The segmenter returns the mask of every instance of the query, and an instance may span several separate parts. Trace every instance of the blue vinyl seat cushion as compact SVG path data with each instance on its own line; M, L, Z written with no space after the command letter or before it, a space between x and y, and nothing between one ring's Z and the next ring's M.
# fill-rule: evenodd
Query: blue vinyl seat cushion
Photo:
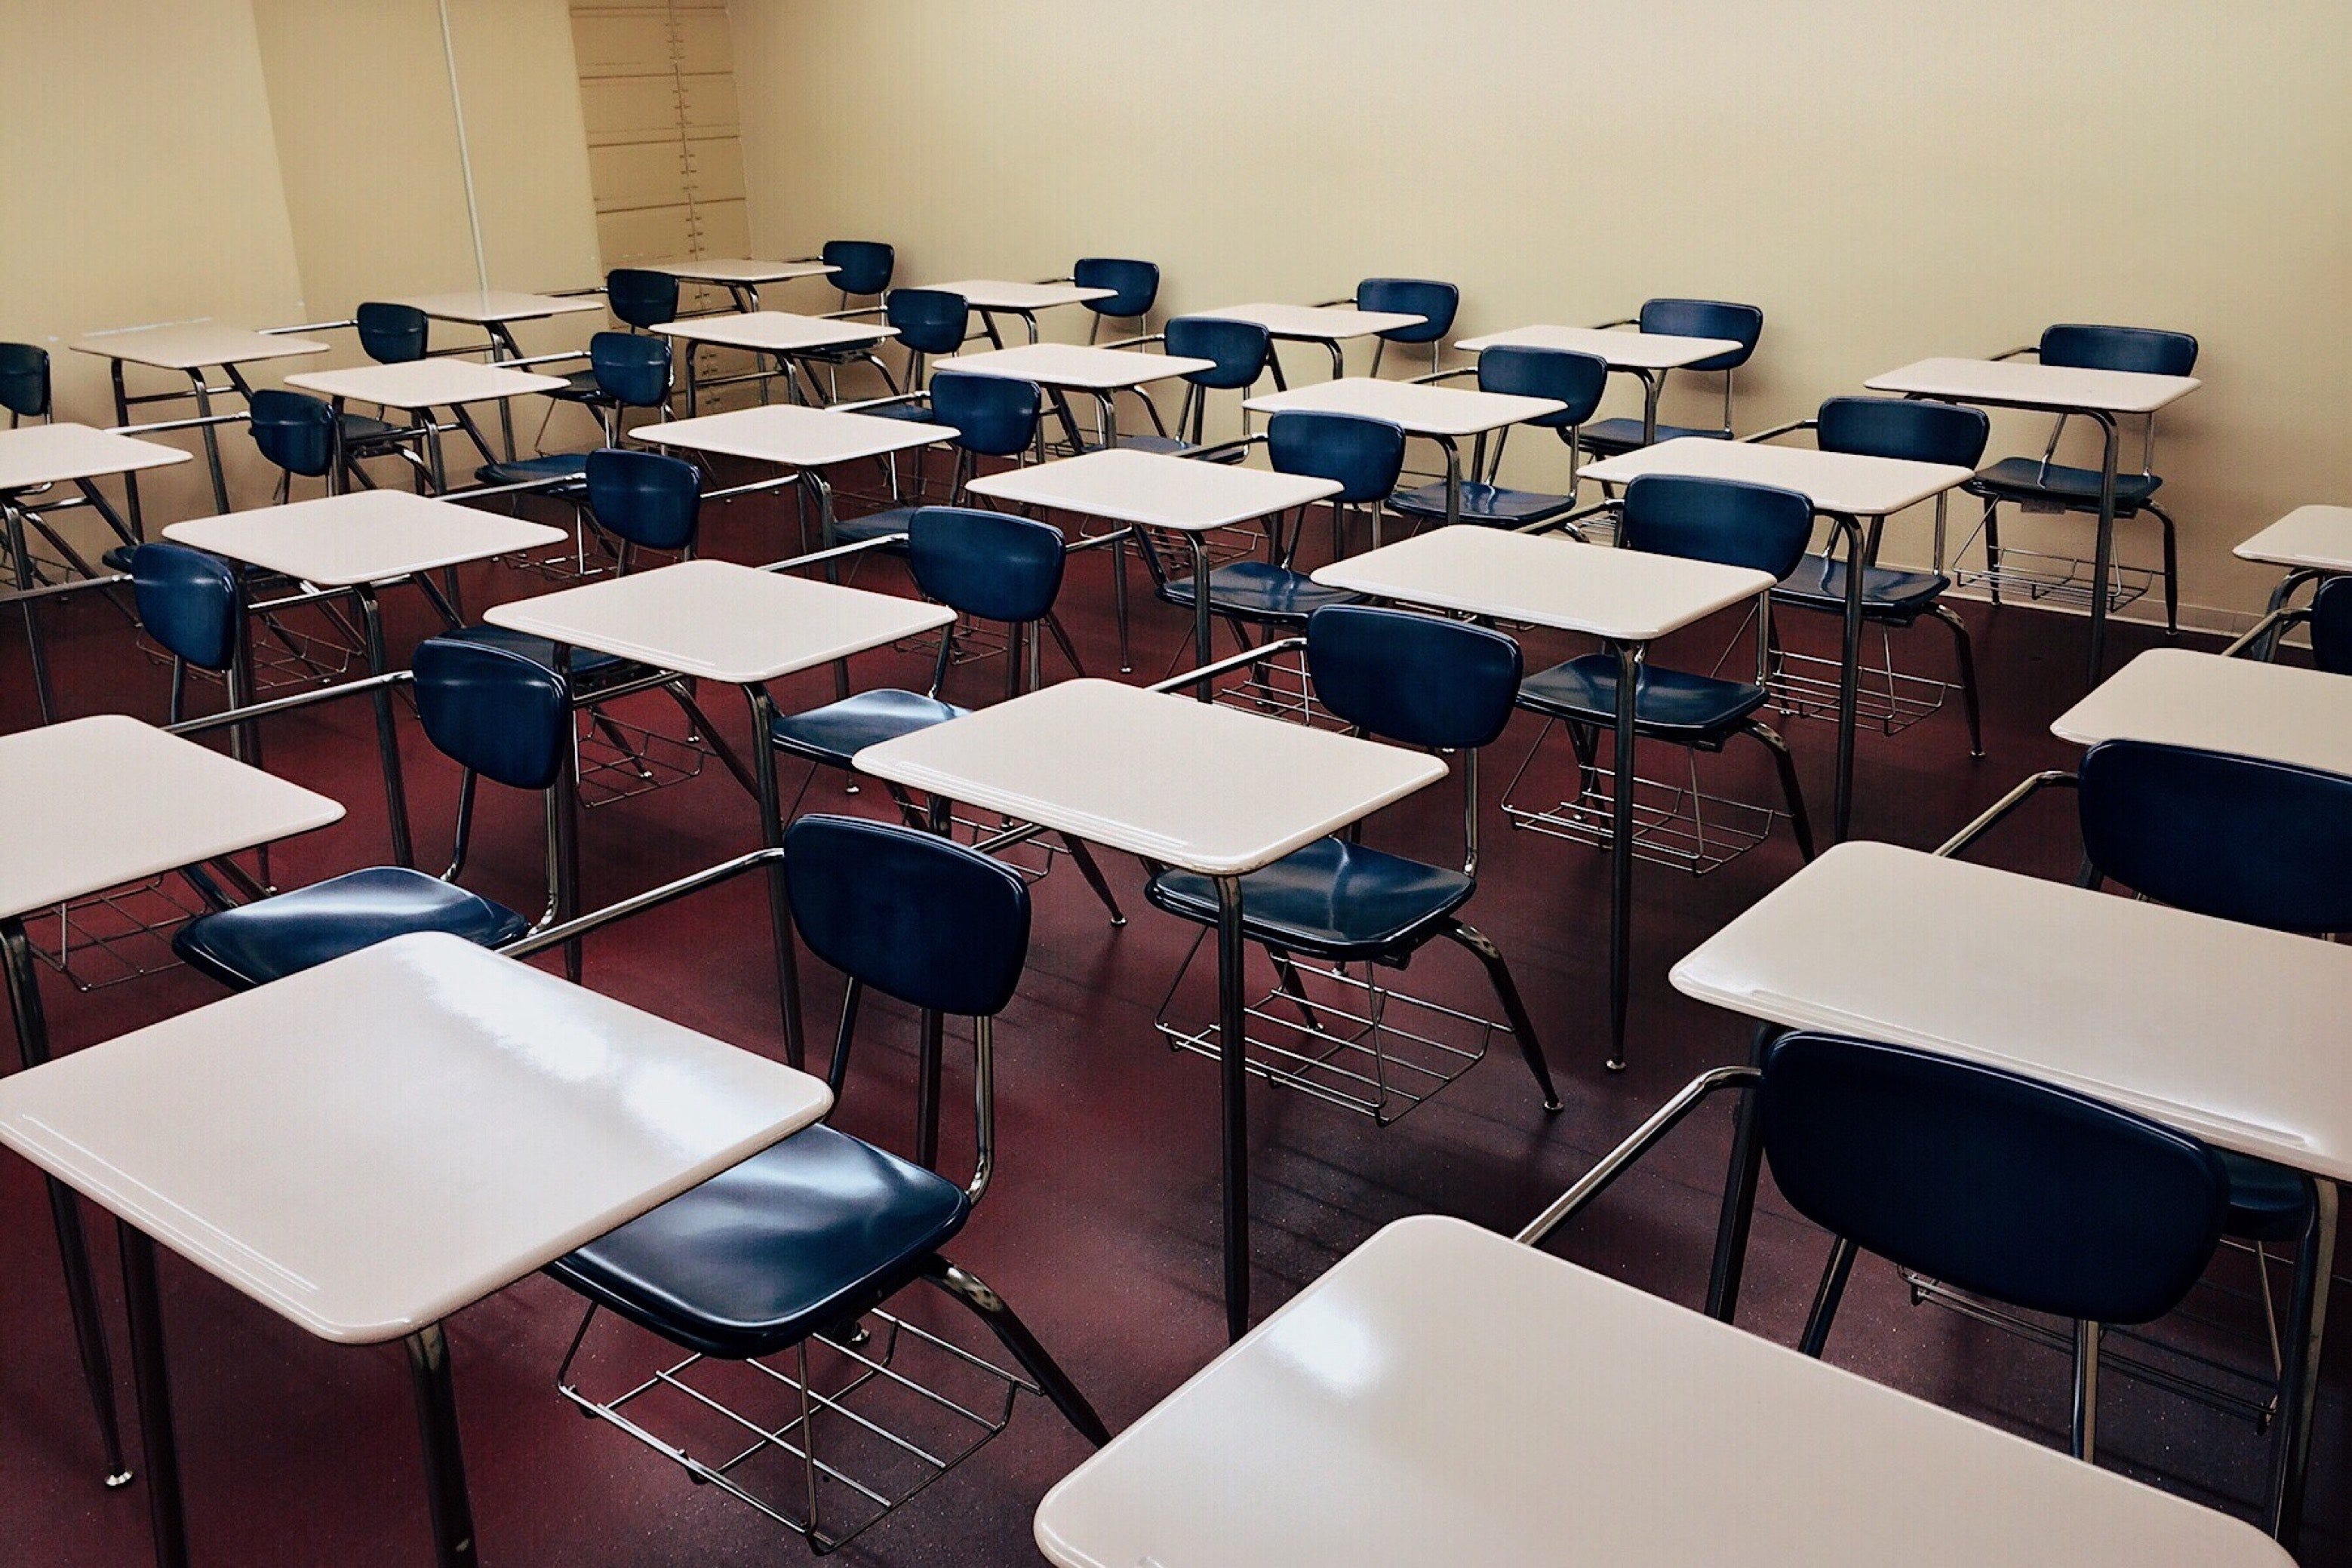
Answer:
M583 452L549 455L489 463L477 468L477 479L485 484L504 485L558 479L585 479L588 454ZM569 492L573 487L569 484L556 487L556 490Z
M1588 452L1612 454L1637 449L1643 445L1642 422L1639 418L1618 416L1601 420L1583 426L1580 442ZM1728 439L1727 433L1719 427L1686 427L1661 422L1656 427L1655 442L1660 444L1682 437Z
M548 1266L548 1274L639 1325L691 1350L731 1360L768 1355L875 1306L919 1276L931 1257L961 1229L971 1211L964 1192L939 1175L819 1123L798 1133Z
M529 659L545 668L553 668L555 645L550 640L519 631L480 623L441 635L449 641L504 648ZM610 679L625 669L634 668L611 654L574 647L570 649L564 675L575 680L591 676Z
M1564 495L1517 489L1479 481L1464 481L1460 488L1460 521L1498 526L1521 526L1566 512L1573 508L1573 499ZM1440 482L1396 492L1388 502L1391 510L1405 515L1440 521L1446 515L1446 486Z
M1950 585L1949 577L1936 573L1872 565L1864 568L1863 607L1865 617L1908 623L1928 609ZM1843 614L1847 581L1845 561L1811 552L1802 558L1796 571L1771 591L1774 602Z
M1210 602L1213 611L1249 621L1303 622L1317 609L1329 605L1356 603L1360 595L1314 583L1309 576L1276 564L1255 561L1240 561L1213 568L1210 579ZM1193 604L1193 584L1189 569L1171 573L1161 594L1170 602L1189 607Z
M1768 693L1759 685L1660 668L1643 668L1635 695L1636 731L1687 743L1712 744L1765 703ZM1579 657L1527 678L1519 688L1519 705L1543 714L1605 728L1615 722L1618 685L1617 659L1604 653Z
M1242 879L1244 931L1250 939L1276 949L1349 961L1409 952L1472 896L1475 883L1458 870L1440 868L1331 837L1318 840ZM1196 922L1213 925L1218 920L1216 897L1211 879L1171 869L1152 879L1145 891L1155 907Z
M847 768L856 754L866 747L966 715L970 710L914 692L892 688L862 692L806 712L779 715L772 725L772 741L780 748L803 757Z
M2095 508L2102 485L2098 470L2055 464L2045 466L2036 458L2017 457L2003 459L1987 468L1965 487L1970 493L2005 500L2051 499ZM2147 502L2162 484L2160 477L2120 471L2116 477L2116 497L2120 507Z
M274 981L401 935L426 931L446 932L489 948L515 941L530 931L531 921L503 906L421 871L394 866L362 869L254 902L200 916L183 926L173 938L174 952L194 967L229 986L243 989Z

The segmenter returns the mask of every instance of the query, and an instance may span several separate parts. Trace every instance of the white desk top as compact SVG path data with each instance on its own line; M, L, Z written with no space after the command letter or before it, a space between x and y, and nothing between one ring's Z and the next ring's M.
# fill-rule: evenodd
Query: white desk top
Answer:
M1741 345L1735 341L1622 330L1536 324L1456 341L1456 349L1475 353L1493 347L1517 346L1565 350L1601 357L1613 369L1664 370L1682 367L1738 349Z
M2057 411L2099 411L2126 414L2151 414L2201 386L2200 378L2043 365L2033 359L1999 361L1962 358L1929 358L1870 379L1864 384L1873 391L1954 401Z
M857 771L1204 875L1237 875L1264 866L1443 778L1445 767L1433 756L1107 680L1081 679L1057 684L863 751L853 761Z
M269 334L205 321L116 330L87 334L72 344L76 352L164 369L189 370L328 353L331 344L301 337Z
M962 296L969 307L982 310L1032 311L1112 297L1116 290L1105 288L1084 288L1072 284L981 279L919 285L923 288Z
M483 616L489 624L690 676L739 686L764 682L949 625L956 616L946 606L814 581L719 561L698 559L495 606Z
M179 521L163 530L167 540L324 587L347 587L392 581L431 570L555 544L567 538L560 529L402 491L379 489Z
M758 285L814 276L828 276L839 270L835 266L818 260L769 261L746 258L703 258L674 259L645 264L645 269L667 273L683 280L720 283Z
M1891 1550L1934 1568L2142 1568L2161 1562L2219 1568L2283 1568L2292 1560L2252 1526L1907 1395L1457 1220L1421 1215L1384 1227L1057 1485L1036 1511L1035 1540L1059 1568L1391 1568L1444 1563L1492 1568L1651 1568L1703 1563L1778 1568L1876 1568Z
M1472 526L1436 529L1322 567L1312 574L1318 584L1440 610L1491 616L1627 642L1647 642L1771 589L1774 580L1760 571L1644 552Z
M421 410L559 390L567 384L562 379L455 357L439 357L396 363L362 365L287 376L286 384L325 396L410 410Z
M1248 398L1244 406L1254 411L1317 410L1360 416L1390 421L1413 435L1454 437L1475 435L1562 411L1566 405L1557 400L1490 393L1465 387L1381 380L1369 377L1346 377Z
M1854 841L1831 848L1675 965L1670 975L1677 990L1750 1017L1906 1045L2021 1072L2129 1109L2222 1146L2340 1182L2352 1177L2352 1074L2347 1074L2342 1004L2352 992L2352 948L1878 843Z
M0 1080L0 1142L307 1331L339 1343L381 1343L434 1323L817 1120L831 1102L822 1081L445 933L403 936Z
M2299 666L2279 665L2179 648L2145 650L2053 722L2054 735L2085 747L2108 739L2130 739L2215 751L2352 776L2352 679Z
M1866 518L1885 516L1958 487L1972 477L1972 470L1961 467L1810 448L1697 437L1681 437L1617 456L1583 468L1582 477L1620 486L1645 473L1720 478L1783 488L1807 496L1819 511Z
M1343 342L1425 322L1426 317L1410 313L1365 311L1346 306L1309 306L1262 301L1183 313L1193 315L1253 322L1265 327L1271 335L1280 339L1332 343Z
M527 292L495 290L462 290L404 298L396 302L418 309L433 319L485 325L601 310L604 302L595 296L551 296Z
M1042 385L1092 391L1119 390L1213 368L1214 362L1195 358L1065 343L1035 343L947 357L933 362L935 368L1028 380Z
M652 331L684 341L770 352L788 352L874 342L898 335L898 329L880 323L834 320L763 310L756 312L688 318L656 325Z
M108 713L0 736L0 795L11 804L0 816L0 915L21 914L332 824L345 814L339 803L124 715Z
M2314 504L2300 507L2238 545L2232 553L2242 559L2330 573L2352 572L2352 507Z
M118 435L77 423L61 422L0 430L0 495L46 484L106 476L189 461L191 454L160 443Z
M1324 499L1341 489L1337 481L1118 447L1000 472L971 480L971 492L1016 503L1052 508L1110 521L1197 532L1245 522Z
M631 438L649 445L694 450L800 468L814 468L950 441L960 433L946 426L779 404L640 426L627 433Z

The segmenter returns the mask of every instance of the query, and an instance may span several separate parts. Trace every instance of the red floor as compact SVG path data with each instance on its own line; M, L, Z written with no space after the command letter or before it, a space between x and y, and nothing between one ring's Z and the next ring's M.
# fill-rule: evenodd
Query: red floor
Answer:
M1118 1428L1133 1420L1221 1348L1214 1069L1160 1044L1151 1019L1194 933L1144 905L1134 863L1104 857L1132 921L1118 931L1067 867L1041 885L1029 975L999 1031L1001 1147L998 1182L953 1253L1004 1292ZM1262 1316L1389 1219L1431 1210L1513 1230L1693 1072L1744 1055L1745 1026L1670 991L1669 963L1796 868L1787 832L1709 878L1640 868L1631 1070L1603 1074L1607 862L1588 848L1509 831L1495 797L1535 733L1522 720L1487 756L1481 891L1467 915L1503 946L1542 1032L1568 1108L1548 1119L1507 1041L1435 1100L1387 1129L1295 1094L1254 1086L1256 1305ZM429 1562L413 1415L400 1352L331 1348L167 1257L163 1282L195 1561L253 1567ZM459 1315L449 1326L483 1555L488 1563L694 1568L797 1561L805 1549L765 1520L562 1404L551 1383L579 1312L569 1292L536 1278ZM102 1491L99 1451L74 1361L49 1230L30 1167L0 1160L0 1562L70 1568L140 1563L149 1550L142 1493ZM2073 761L2045 725L2079 689L2083 622L1970 605L1987 707L1988 759L1969 761L1957 704L1896 739L1863 736L1855 833L1930 847L2029 771ZM1934 1308L1913 1309L1891 1268L1867 1260L1856 1270L1829 1359L2045 1443L2064 1440L2066 1360ZM654 915L590 945L589 984L756 1050L780 1049L759 890L743 884ZM1085 1448L1042 1401L1024 1401L1004 1437L841 1555L900 1564L1029 1564L1031 1510ZM1565 1255L1686 1303L1702 1294L1730 1117L1701 1114L1560 1237ZM757 842L751 804L715 765L689 783L588 812L582 837L592 905L713 862ZM2111 1374L2102 1412L2105 1461L2214 1505L2251 1512L2268 1451L2251 1426ZM346 823L278 851L275 875L292 886L387 855L365 712L355 703L273 724L269 765L351 805ZM109 609L88 598L50 616L65 711L162 714L165 679ZM1740 1321L1752 1331L1792 1341L1826 1244L1767 1194ZM45 990L58 1048L70 1049L214 998L207 982L176 970L81 994L53 975ZM837 1122L904 1149L914 1103L908 1020L874 1009ZM531 909L540 888L538 803L487 792L469 883ZM2322 1388L2305 1562L2352 1562L2345 1542L2343 1356ZM2247 1365L2263 1355L2243 1260L2225 1259L2174 1333ZM2063 800L2028 811L1983 857L2038 875L2069 875L2078 854ZM1458 794L1440 785L1377 821L1370 839L1443 860L1458 846ZM456 775L408 725L405 755L422 862L446 850ZM788 514L747 501L707 517L707 552L752 561L790 552ZM1064 614L1096 674L1114 666L1105 556L1074 565ZM1183 615L1150 600L1137 574L1137 679L1157 679L1190 629ZM1414 963L1408 982L1465 1006L1489 1001L1469 956L1441 946ZM1818 818L1827 819L1832 730L1799 720L1787 724ZM0 641L0 729L33 721L23 647L12 626ZM1708 789L1768 799L1769 770L1740 752L1701 761ZM1930 674L1948 668L1948 639L1927 628L1895 637L1898 658ZM859 682L920 684L926 658L886 652L859 660ZM542 591L538 580L504 569L470 577L470 604ZM804 957L814 1037L829 1028L839 983ZM398 647L433 628L415 595L394 592L389 607ZM1727 626L1685 637L1666 656L1706 667L1728 637ZM992 663L961 671L950 693L992 701L1001 675ZM948 1169L969 1156L951 1049ZM874 812L825 776L803 808ZM1783 618L1795 647L1826 649L1830 622ZM123 1352L111 1247L100 1246L101 1286ZM787 708L830 695L821 675L779 691ZM1530 637L1529 668L1572 651L1566 638ZM712 690L711 710L740 739L742 704ZM625 711L676 731L662 701L638 698ZM877 563L862 582L895 587L898 569ZM1673 1506L1666 1493L1593 1506ZM2121 627L2118 658L2148 640ZM1204 974L1179 1000L1205 1007ZM1682 760L1656 747L1653 773Z

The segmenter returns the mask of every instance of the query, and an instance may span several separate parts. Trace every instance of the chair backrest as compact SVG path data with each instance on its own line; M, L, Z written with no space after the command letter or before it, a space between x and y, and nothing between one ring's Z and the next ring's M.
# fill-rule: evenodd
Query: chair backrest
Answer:
M1044 397L1037 384L1017 378L942 370L933 376L929 388L931 411L938 421L958 431L957 446L983 456L1008 457L1021 453L1034 441Z
M604 447L588 454L585 479L589 505L598 523L619 538L643 548L666 551L686 550L696 542L702 473L695 464L651 451Z
M1817 415L1817 444L1824 451L1895 458L1976 468L1980 464L1990 432L1990 419L1982 410L1968 405L1889 397L1840 396L1823 401Z
M1273 467L1281 472L1316 476L1336 481L1343 487L1334 500L1351 504L1381 500L1395 489L1405 449L1405 434L1400 426L1386 421L1352 415L1317 410L1281 410L1271 416L1266 427L1268 457Z
M667 337L610 331L594 333L590 343L590 362L600 390L625 405L642 408L660 405L668 394L673 350Z
M886 321L899 332L899 342L911 352L928 354L953 353L964 341L969 330L969 308L964 297L949 291L929 289L903 289L891 291L885 300Z
M517 789L547 790L572 763L572 718L568 685L555 671L512 649L436 636L419 643L411 660L416 707L422 728L435 747L465 768Z
M2321 584L2311 606L2309 635L2315 665L2324 671L2352 677L2352 576L2336 576Z
M1638 325L1642 331L1660 334L1731 340L1743 346L1691 364L1688 369L1703 372L1732 371L1747 363L1760 339L1764 314L1759 307L1732 302L1662 297L1645 301L1639 313Z
M49 354L37 345L15 342L0 342L0 407L19 417L44 417L50 413L52 400Z
M1146 317L1155 303L1162 272L1156 263L1139 259L1092 257L1079 259L1073 267L1073 282L1080 288L1103 288L1114 290L1111 297L1086 301L1087 308L1103 316L1118 319Z
M2040 361L2048 365L2184 376L2192 373L2199 353L2199 341L2190 334L2163 330L2063 322L2046 328L2040 341Z
M424 310L402 303L376 301L359 304L355 312L357 334L362 350L375 362L383 363L408 363L426 357L430 322Z
M607 273L605 286L608 307L614 318L634 327L645 329L676 321L677 315L680 286L677 277L667 272L637 268L615 268Z
M248 401L248 430L266 459L290 473L316 479L326 474L332 460L335 415L329 404L310 395L276 389L256 390Z
M847 296L868 296L883 294L888 288L895 269L895 248L887 243L867 240L829 240L821 247L820 260L837 268L830 277L835 287Z
M1505 345L1484 350L1476 365L1479 389L1492 393L1554 399L1569 405L1562 413L1541 416L1526 423L1541 427L1562 430L1581 425L1592 416L1606 388L1610 367L1600 356L1568 351L1520 345Z
M793 822L785 836L791 905L801 937L820 959L861 983L913 1007L963 1016L992 1017L1011 1000L1025 963L1031 923L1030 898L1022 878L1009 865L938 835L864 818L810 814Z
M1247 389L1264 375L1273 350L1270 332L1258 323L1204 317L1171 318L1165 328L1165 350L1170 356L1203 359L1213 362L1213 368L1189 374L1184 379L1194 384L1214 390Z
M1523 669L1521 648L1514 638L1491 628L1413 612L1379 606L1342 605L1321 607L1309 616L1307 627L1307 661L1317 700L1331 713L1372 736L1433 750L1475 750L1497 739L1511 717Z
M1405 343L1435 342L1450 332L1458 310L1460 291L1456 285L1438 280L1395 278L1370 278L1360 280L1355 294L1357 308L1364 311L1413 314L1425 318L1420 324L1398 328L1380 334L1385 341Z
M214 671L226 670L235 659L244 610L239 574L231 563L202 552L165 542L140 544L131 556L134 600L141 625L160 646L190 666Z
M1765 1153L1782 1194L1806 1218L1905 1268L2024 1309L2116 1325L2146 1322L2172 1310L2202 1274L2219 1241L2230 1182L2218 1155L2200 1142L2141 1117L2028 1078L1903 1047L1800 1033L1782 1038L1766 1052L1756 1105Z
M924 507L910 517L907 540L912 575L921 593L961 613L987 620L1022 625L1039 620L1053 609L1064 574L1066 542L1058 530L1045 522L993 511L951 507Z
M2190 748L2118 739L2095 745L2084 757L2079 774L2079 812L2085 853L2100 873L2162 903L2221 919L2294 931L2352 931L2352 778L2273 762Z
M1637 477L1626 487L1619 541L1624 547L1762 570L1777 579L1787 577L1801 559L1812 530L1811 500L1794 491L1723 479L1649 474Z

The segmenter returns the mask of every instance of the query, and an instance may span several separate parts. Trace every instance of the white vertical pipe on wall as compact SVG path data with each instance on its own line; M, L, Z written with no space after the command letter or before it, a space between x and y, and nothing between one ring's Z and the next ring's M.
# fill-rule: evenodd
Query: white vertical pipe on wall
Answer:
M489 284L467 135L466 130L457 70L451 37L447 0L436 0L442 42L448 78L449 90L479 289L487 293Z

